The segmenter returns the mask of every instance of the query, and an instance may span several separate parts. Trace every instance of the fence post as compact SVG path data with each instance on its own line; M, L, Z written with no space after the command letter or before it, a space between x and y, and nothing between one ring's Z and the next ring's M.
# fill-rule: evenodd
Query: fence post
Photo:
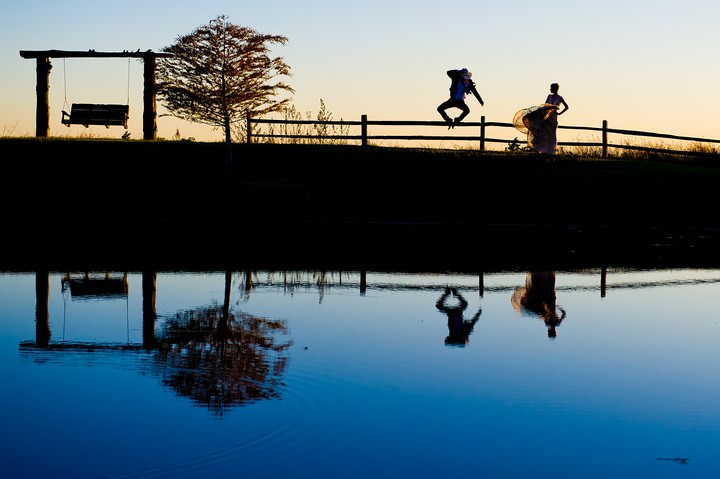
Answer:
M485 116L483 115L481 116L480 137L480 151L484 151L485 147Z
M246 135L248 144L252 142L251 137L252 136L251 129L251 118L250 114L246 114L246 130L247 134Z
M361 115L361 145L363 146L367 146L367 116L368 115L365 114Z
M607 158L607 147L608 143L607 138L607 120L603 120L602 131L602 158L605 159Z

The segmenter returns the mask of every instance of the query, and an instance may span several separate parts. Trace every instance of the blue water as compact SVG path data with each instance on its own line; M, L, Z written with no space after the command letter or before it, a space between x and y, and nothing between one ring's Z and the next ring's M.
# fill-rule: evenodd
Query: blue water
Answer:
M226 282L225 272L157 273L154 314L143 313L142 274L126 273L126 294L73 294L61 272L48 275L48 347L38 347L35 273L0 273L0 418L4 432L0 437L0 477L159 478L207 477L222 478L412 478L463 477L605 478L610 477L697 478L720 477L720 315L715 300L720 292L720 270L607 271L604 283L601 270L555 272L555 315L565 312L552 337L542 317L517 305L526 287L527 272L499 272L480 275L367 273L365 290L359 272L253 272L251 289L243 272L231 274L228 308L231 331L220 327ZM435 304L449 285L467 300L464 321L481 311L466 340L451 345L448 318ZM147 335L148 317L155 317L153 345ZM102 286L105 276L93 273L90 278Z

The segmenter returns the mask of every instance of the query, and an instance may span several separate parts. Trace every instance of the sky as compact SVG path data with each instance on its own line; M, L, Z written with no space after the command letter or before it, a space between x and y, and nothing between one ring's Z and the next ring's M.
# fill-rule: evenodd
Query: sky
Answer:
M486 104L483 108L473 97L466 99L472 111L465 121L511 122L516 110L545 102L550 83L557 82L570 110L560 117L560 125L600 127L606 119L610 128L638 130L711 139L719 139L720 31L720 3L715 0L607 0L603 2L578 1L436 0L293 1L253 2L242 0L165 1L3 0L0 12L0 136L35 136L35 60L21 58L19 50L159 50L222 14L232 22L264 34L287 36L287 45L272 45L272 56L281 56L291 69L291 77L281 78L295 89L291 102L298 112L315 117L322 101L334 120L359 120L364 113L371 120L441 120L435 108L449 96L448 69L468 67ZM73 103L130 103L130 137L142 139L142 64L139 60L55 58L50 79L50 136L121 136L124 129L61 125L61 111ZM158 137L192 137L200 141L222 141L222 131L166 116L167 111L159 102ZM560 141L587 138L574 130L560 131ZM516 132L488 131L492 137L523 136Z

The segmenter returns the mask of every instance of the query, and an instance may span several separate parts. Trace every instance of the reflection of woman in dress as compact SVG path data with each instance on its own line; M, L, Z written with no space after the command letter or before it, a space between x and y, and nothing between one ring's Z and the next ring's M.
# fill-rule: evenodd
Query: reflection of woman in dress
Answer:
M558 115L562 114L570 108L563 97L558 94L559 87L559 83L552 83L550 87L550 93L547 97L545 103L541 105L523 109L517 112L513 120L514 126L519 130L527 134L528 145L539 153L554 154L557 143L557 137ZM561 104L564 108L559 110Z
M530 312L542 318L548 329L548 337L553 338L557 336L556 328L562 322L566 315L565 310L556 304L555 281L555 271L530 271L526 277L526 283L524 287L517 287L511 299L511 303L514 309L519 312Z

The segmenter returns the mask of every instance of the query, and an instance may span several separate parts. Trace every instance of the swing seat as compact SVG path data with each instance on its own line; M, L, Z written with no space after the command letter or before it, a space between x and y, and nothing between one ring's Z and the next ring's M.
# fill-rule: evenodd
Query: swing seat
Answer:
M113 104L87 104L73 103L69 114L63 110L61 122L68 127L73 124L86 126L86 128L90 125L101 125L107 128L111 126L121 126L127 129L129 116L129 105Z

